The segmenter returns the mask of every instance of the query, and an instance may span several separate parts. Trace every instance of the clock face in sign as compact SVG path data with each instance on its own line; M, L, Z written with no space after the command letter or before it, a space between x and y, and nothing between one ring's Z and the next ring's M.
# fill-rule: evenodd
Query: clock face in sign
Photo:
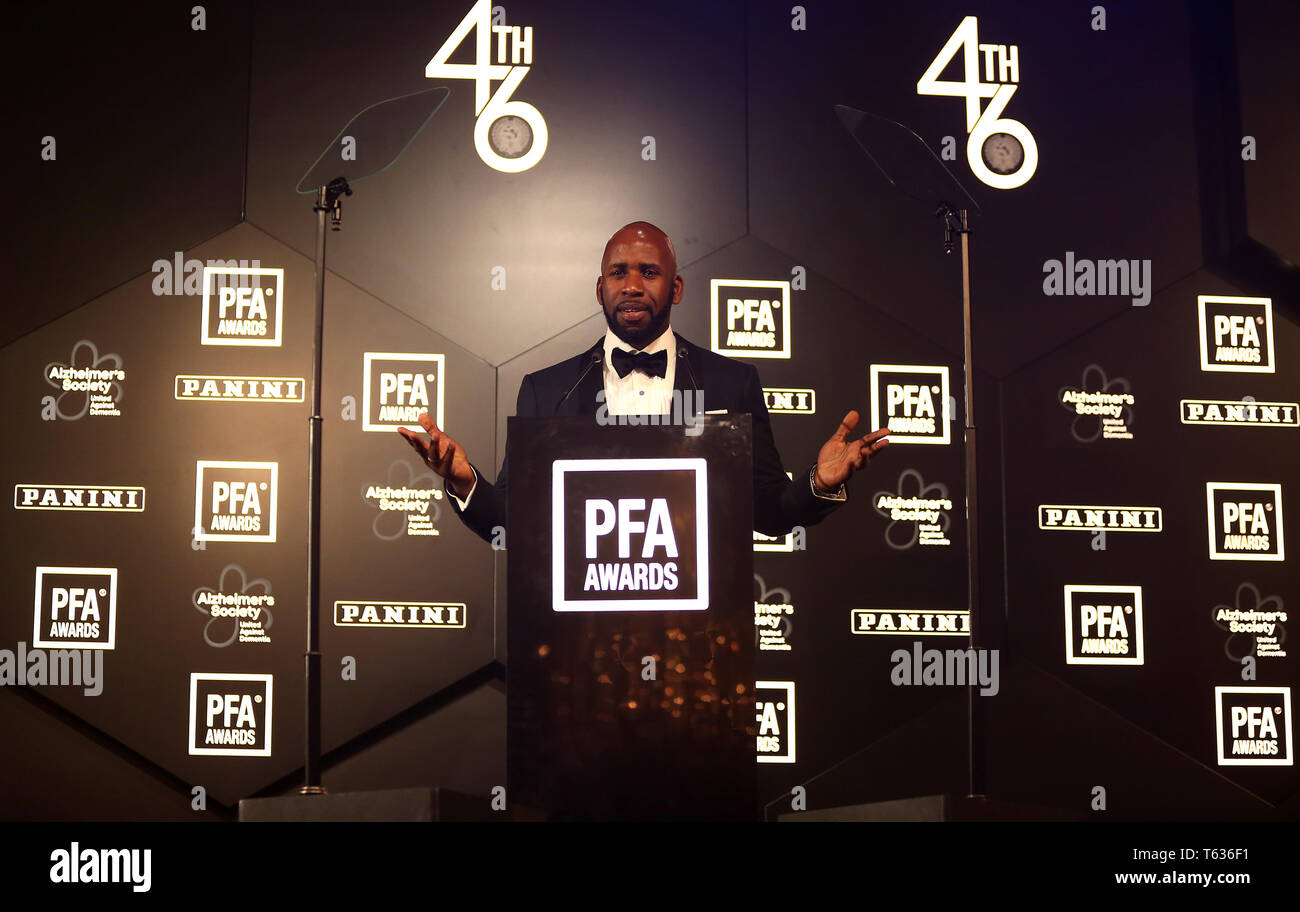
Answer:
M1019 169L1024 159L1024 150L1020 141L1012 135L1005 133L993 133L982 144L982 157L987 166L993 171L999 174L1009 174Z
M523 119L513 115L508 115L499 118L492 123L489 132L489 141L496 154L506 158L518 158L527 153L533 143L533 133L529 124Z

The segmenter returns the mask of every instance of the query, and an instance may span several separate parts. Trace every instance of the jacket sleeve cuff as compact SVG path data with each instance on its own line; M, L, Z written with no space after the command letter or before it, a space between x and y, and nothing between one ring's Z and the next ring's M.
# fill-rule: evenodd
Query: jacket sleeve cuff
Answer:
M835 492L825 492L819 489L815 481L816 465L814 464L809 473L809 483L813 495L819 499L839 502L843 502L847 500L847 493L846 486L843 482Z
M444 488L447 494L455 503L462 513L467 510L472 497L477 488L478 480L478 475L471 465L471 471L474 472L475 479L470 491L463 500L453 493L446 481L444 483Z

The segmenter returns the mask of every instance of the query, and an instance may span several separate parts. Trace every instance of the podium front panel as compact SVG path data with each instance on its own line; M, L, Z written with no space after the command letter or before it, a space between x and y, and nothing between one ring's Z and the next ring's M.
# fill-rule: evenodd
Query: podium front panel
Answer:
M751 418L746 415L703 416L693 425L599 425L586 418L513 418L509 420L508 635L508 792L511 801L541 808L557 819L750 819L757 815L755 747Z

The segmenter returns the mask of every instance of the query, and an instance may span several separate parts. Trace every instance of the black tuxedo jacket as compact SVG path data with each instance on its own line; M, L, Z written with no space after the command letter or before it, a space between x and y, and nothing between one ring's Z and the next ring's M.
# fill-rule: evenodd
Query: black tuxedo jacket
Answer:
M814 496L810 483L811 465L787 479L772 433L769 417L756 368L696 346L677 334L678 355L674 386L677 390L703 389L704 410L752 414L754 510L755 530L770 536L786 535L795 525L815 525L843 502ZM516 415L523 417L594 415L597 393L603 389L603 366L591 368L594 353L603 353L604 336L593 347L565 361L525 376L518 394ZM478 480L467 509L462 511L449 493L448 499L465 524L488 542L492 540L494 526L507 527L508 463L504 461L496 483L490 485L476 465ZM683 362L682 348L690 367Z

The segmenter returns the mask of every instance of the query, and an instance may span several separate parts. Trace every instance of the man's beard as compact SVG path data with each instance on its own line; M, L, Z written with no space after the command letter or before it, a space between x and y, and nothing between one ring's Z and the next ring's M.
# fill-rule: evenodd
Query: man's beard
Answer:
M612 315L609 310L601 308L606 317L607 324L617 338L635 350L640 350L657 339L669 325L671 306L664 308L661 314L656 318L650 310L651 317L644 327L627 327L617 324L617 308Z

